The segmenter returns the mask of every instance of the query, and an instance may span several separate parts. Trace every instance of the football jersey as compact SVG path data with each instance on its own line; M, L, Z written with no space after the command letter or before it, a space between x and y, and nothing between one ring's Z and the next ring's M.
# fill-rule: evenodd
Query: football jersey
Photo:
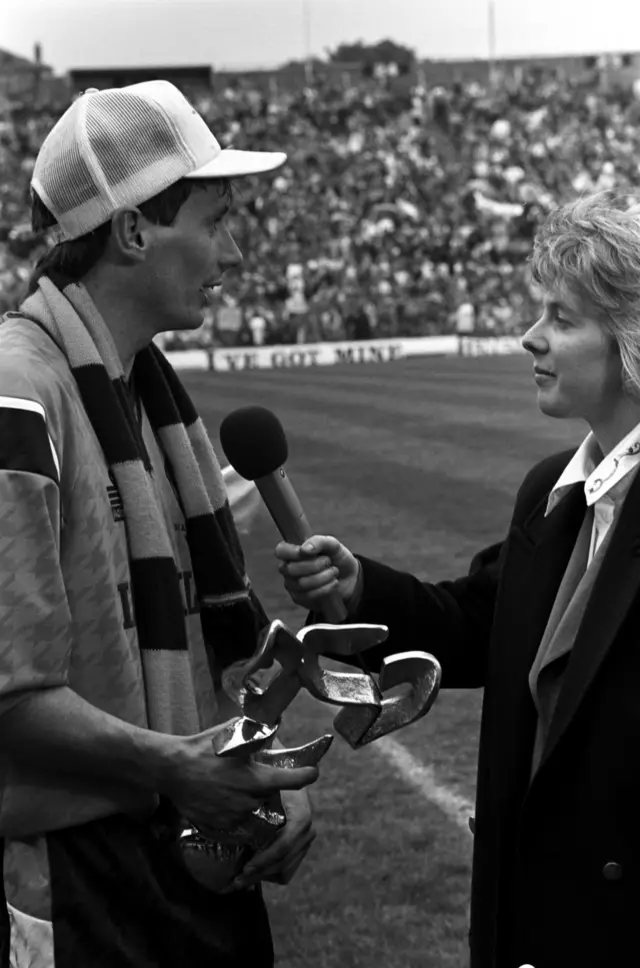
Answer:
M180 573L189 662L163 673L140 652L132 599L125 514L118 489L83 406L73 374L61 350L36 323L10 317L0 327L0 713L19 701L25 691L67 686L92 705L135 726L184 735L200 731L216 723L216 703L212 676L204 645L184 519L179 499L166 472L164 455L146 416L142 415L142 432L151 460L154 485ZM4 758L1 762L0 836L4 837L4 888L12 925L12 943L47 931L52 919L48 836L33 836L34 830L52 832L119 814L119 801L105 789L18 767ZM130 815L151 816L158 799L131 793Z

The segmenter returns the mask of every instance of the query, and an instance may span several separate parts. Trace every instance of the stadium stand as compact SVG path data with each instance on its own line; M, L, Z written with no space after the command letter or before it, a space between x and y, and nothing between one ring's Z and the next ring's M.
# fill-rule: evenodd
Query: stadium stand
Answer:
M638 179L640 103L631 86L605 88L589 74L578 76L534 66L492 87L469 80L434 86L415 79L400 85L391 77L332 76L289 90L237 80L191 97L224 146L287 149L291 163L272 180L244 180L231 228L246 258L242 272L229 277L220 303L197 334L183 338L182 344L233 346L434 335L459 330L495 334L518 333L534 318L538 303L528 275L527 256L537 224L552 207L580 192L598 190L632 193ZM47 243L30 231L28 181L39 143L65 105L33 104L26 95L21 101L0 101L0 312L14 307L23 293L30 265ZM181 338L168 334L165 348L179 348Z

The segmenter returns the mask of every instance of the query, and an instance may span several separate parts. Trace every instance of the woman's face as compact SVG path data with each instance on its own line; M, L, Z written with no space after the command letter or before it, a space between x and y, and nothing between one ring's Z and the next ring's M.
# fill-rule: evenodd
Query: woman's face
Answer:
M538 389L538 406L542 412L552 417L585 419L591 426L604 422L616 410L624 396L620 355L613 339L605 330L596 310L564 290L560 292L545 292L543 316L523 335L522 346L533 355L535 381Z

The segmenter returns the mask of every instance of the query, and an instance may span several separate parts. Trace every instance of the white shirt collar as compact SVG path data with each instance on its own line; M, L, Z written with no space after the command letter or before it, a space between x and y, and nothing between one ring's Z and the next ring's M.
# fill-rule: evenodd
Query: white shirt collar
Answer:
M611 452L598 462L600 452L594 434L590 433L582 443L554 486L549 496L545 516L550 513L573 485L583 482L587 507L593 505L640 464L640 422Z

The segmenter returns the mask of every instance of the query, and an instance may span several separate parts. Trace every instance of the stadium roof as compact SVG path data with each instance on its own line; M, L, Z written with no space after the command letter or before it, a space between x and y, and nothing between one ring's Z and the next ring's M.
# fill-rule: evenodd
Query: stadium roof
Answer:
M35 61L12 53L0 48L0 73L29 71L31 74L38 66L42 72L52 72L52 68L44 64L39 64Z
M191 84L210 86L211 82L212 69L210 65L189 65L187 66L150 66L140 67L136 66L114 67L74 68L68 72L72 87L76 89L85 89L89 87L96 87L100 89L107 87L117 87L159 78L171 81L179 86Z
M197 65L180 65L160 66L156 65L138 66L104 66L73 68L69 69L69 74L75 76L82 76L92 74L106 74L115 75L119 74L147 76L203 74L212 72L211 65L195 64Z

